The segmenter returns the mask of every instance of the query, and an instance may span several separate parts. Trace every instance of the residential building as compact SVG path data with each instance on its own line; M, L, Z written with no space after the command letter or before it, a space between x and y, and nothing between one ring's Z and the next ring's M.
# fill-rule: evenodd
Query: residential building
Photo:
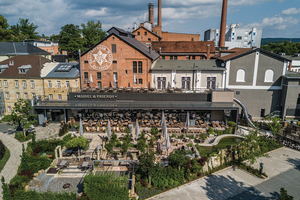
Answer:
M9 58L19 55L39 55L50 59L50 56L52 54L39 48L31 44L23 42L0 42L0 62Z
M25 40L26 43L29 43L44 50L45 51L49 52L51 55L55 55L60 54L59 49L59 43L56 41L49 41L33 40Z

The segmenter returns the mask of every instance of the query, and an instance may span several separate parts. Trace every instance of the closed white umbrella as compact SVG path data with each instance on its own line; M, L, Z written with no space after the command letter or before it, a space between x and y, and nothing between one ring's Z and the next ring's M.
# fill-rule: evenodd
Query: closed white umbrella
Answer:
M134 73L133 82L134 85L137 84L136 79L136 77Z
M140 133L138 121L138 119L136 119L136 125L135 130L136 140L137 140Z
M190 122L189 117L190 119L189 112L187 112L186 125L187 129L189 129Z
M154 87L156 87L156 76L154 74L153 79Z
M107 134L109 140L111 136L111 128L110 124L110 120L109 118L107 125Z
M79 113L80 122L79 131L79 135L83 135L83 131L82 118L81 120L82 115L80 114Z
M92 74L90 74L90 82L92 85L93 81Z
M175 74L173 82L175 83L175 87L177 83L177 81L176 74Z
M166 135L166 143L167 151L170 147L170 140L168 132Z

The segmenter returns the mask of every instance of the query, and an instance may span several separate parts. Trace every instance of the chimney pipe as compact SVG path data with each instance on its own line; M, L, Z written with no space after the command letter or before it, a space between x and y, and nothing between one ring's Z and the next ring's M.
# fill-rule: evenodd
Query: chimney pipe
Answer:
M225 41L226 25L227 9L227 4L228 0L223 0L222 13L221 19L220 32L219 47L225 47Z
M161 0L158 0L158 26L161 27L162 25L162 21L161 16L162 18L161 11Z
M210 60L210 44L208 44L207 47L207 60Z
M153 3L149 3L148 5L149 19L148 21L152 23L153 26L154 24L154 4Z
M292 69L292 59L291 62L289 64L289 69L287 70L292 71L291 67Z

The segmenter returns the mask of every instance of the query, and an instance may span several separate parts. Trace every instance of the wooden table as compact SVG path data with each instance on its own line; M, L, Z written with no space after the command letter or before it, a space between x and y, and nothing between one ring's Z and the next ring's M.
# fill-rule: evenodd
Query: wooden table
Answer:
M58 165L59 167L60 168L65 167L67 165L68 161L65 160L61 161L62 162Z

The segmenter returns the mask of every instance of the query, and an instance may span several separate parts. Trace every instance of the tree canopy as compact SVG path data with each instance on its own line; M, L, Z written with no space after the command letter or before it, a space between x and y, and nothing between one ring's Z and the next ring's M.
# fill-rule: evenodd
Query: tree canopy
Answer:
M286 55L294 55L296 53L300 53L300 42L296 43L288 42L290 41L286 41L283 43L270 43L267 45L262 45L261 48L268 51L276 53L286 53Z
M145 136L145 132L143 131L142 131L138 139L137 147L136 148L143 153L145 152L145 148L147 147L147 143L146 142L147 140Z
M66 145L67 148L72 148L76 147L74 148L78 147L82 149L84 149L88 146L89 142L87 139L82 136L80 136L75 138L74 138L67 142Z
M15 126L15 128L19 127L23 127L27 129L31 127L30 126L35 124L38 122L35 120L36 116L35 114L31 114L31 111L33 111L33 107L30 104L28 100L23 99L19 99L18 101L14 103L14 108L13 106L11 114L5 115L4 116L0 121L1 122L8 122L8 125L13 126Z
M19 42L26 39L37 39L39 38L38 33L36 30L38 27L38 25L34 25L34 24L29 22L29 19L26 19L20 18L17 24L15 25L13 25L9 28L12 30L15 37L14 40Z
M107 36L106 32L102 30L102 23L99 21L96 22L96 23L92 20L91 20L87 22L87 24L82 23L81 25L82 29L82 33L84 42L84 48L87 49L91 47L100 41Z
M81 36L81 31L78 25L70 24L68 24L62 27L61 28L59 40L60 44L59 48L62 50L66 50L74 59L74 52L77 52L78 50L83 48L83 40Z
M13 34L12 30L9 29L9 25L6 18L4 16L0 15L0 42L4 42L7 41L12 40L12 34Z

